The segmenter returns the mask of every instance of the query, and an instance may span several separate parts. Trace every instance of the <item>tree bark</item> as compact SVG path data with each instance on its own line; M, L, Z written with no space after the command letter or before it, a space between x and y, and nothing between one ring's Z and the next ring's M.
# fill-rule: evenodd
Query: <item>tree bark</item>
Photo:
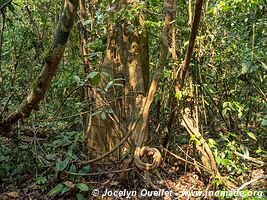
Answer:
M169 49L168 38L170 26L170 22L174 20L176 12L176 1L170 0L164 0L163 4L164 14L164 23L165 23L162 30L161 37L160 55L158 67L157 67L153 76L153 78L149 88L148 93L141 111L141 128L137 127L137 132L139 133L138 138L136 145L137 147L134 153L134 161L136 165L137 166L141 169L142 169L142 165L146 170L150 170L155 169L160 163L161 159L161 155L159 154L154 154L158 156L154 157L153 158L153 165L148 168L150 169L147 169L146 164L147 163L140 162L140 155L142 155L143 154L142 149L147 147L142 146L144 145L145 137L144 131L146 126L147 126L149 119L149 113L151 109L151 106L154 100L155 95L158 88L158 86L162 76L162 72L164 68L167 64L167 60Z
M34 81L33 85L29 94L19 107L12 113L6 118L0 122L0 131L2 135L6 136L10 135L6 132L10 132L11 126L19 120L25 118L29 116L33 109L37 109L39 102L43 99L49 88L51 84L53 78L59 66L60 61L64 53L68 39L76 17L76 13L79 2L78 0L65 0L64 8L58 24L55 31L53 42L52 46L46 57L44 66L41 72Z
M189 40L189 43L187 51L184 62L183 63L180 75L179 76L178 85L178 89L181 90L183 89L185 77L188 70L189 66L192 56L194 46L196 37L197 36L199 24L201 16L203 1L204 0L196 0L195 3L195 7L193 24L192 25L191 32Z
M5 11L4 9L0 11L2 16L1 30L0 37L0 96L2 96L3 98L4 94L3 78L2 62L2 53L4 38L5 24L6 20Z
M93 116L91 129L88 133L88 145L103 153L107 152L114 148L125 136L126 132L120 131L121 126L126 127L129 131L131 126L135 123L137 118L140 117L140 111L143 104L143 99L146 94L149 75L148 37L144 25L144 20L142 14L140 13L132 20L127 19L122 16L115 22L110 25L106 53L102 67L102 71L108 73L116 79L121 78L120 84L124 87L111 87L105 95L95 97L96 102L95 103L97 107L102 106L104 112L110 108L115 112L112 114L107 114L107 119L103 119L98 115ZM117 12L127 8L127 4L133 2L126 0L114 3L112 6ZM116 151L115 157L118 159L123 151L129 147L129 144ZM135 129L130 140L134 141L137 136ZM137 27L141 28L142 32L131 31ZM102 81L104 88L108 81L109 82L108 78ZM133 6L137 6L137 3L133 3ZM142 125L138 122L137 127ZM106 103L112 101L112 103Z

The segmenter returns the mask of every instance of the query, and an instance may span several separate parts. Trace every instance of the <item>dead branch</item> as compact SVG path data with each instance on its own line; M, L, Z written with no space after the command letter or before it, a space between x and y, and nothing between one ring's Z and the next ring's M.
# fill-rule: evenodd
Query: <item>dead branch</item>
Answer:
M256 177L253 179L247 182L238 188L237 191L239 191L243 189L252 183L262 179L267 179L267 175L262 175L264 176L260 176Z
M240 157L242 157L242 158L255 163L259 164L263 166L267 166L267 163L264 162L252 157L248 156L247 156L236 151L235 150L234 154Z

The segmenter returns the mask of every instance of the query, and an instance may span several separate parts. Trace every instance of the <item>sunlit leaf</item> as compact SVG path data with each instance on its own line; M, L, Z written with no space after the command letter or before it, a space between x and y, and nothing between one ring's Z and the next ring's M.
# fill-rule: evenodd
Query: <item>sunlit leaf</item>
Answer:
M267 65L263 62L261 62L263 68L267 70Z
M254 133L250 132L247 132L247 134L248 136L256 141L257 141L257 139Z
M114 82L113 81L109 81L111 82L108 82L105 88L105 91L109 91L107 90L112 86Z
M221 159L220 162L222 165L227 166L232 164L232 161L228 159L224 158L225 159Z
M179 100L183 99L182 98L182 90L181 92L180 90L176 92L175 97Z

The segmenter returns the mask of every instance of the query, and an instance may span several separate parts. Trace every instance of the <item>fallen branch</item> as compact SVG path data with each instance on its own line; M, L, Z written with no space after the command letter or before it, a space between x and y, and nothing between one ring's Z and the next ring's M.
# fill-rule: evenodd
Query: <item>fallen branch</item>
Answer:
M239 191L243 189L247 186L254 182L255 182L261 179L267 179L267 175L262 175L264 176L260 176L256 177L253 179L247 182L237 189L237 191Z
M119 173L127 171L135 170L137 168L129 168L125 169L112 171L108 171L93 173L76 173L67 171L63 172L71 175L84 176L93 176L105 174L115 173Z
M263 166L267 166L267 163L264 162L252 157L248 156L247 156L236 151L235 150L234 154L240 157L242 157L242 158L255 163L259 164Z

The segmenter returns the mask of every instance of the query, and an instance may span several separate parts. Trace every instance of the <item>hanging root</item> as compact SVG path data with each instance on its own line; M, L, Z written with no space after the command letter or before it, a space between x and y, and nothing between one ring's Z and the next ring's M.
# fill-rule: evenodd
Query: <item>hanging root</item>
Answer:
M162 158L161 154L158 149L149 147L147 146L143 146L145 147L137 147L134 153L134 162L137 167L142 170L151 171L149 170L154 170L160 165ZM143 158L143 160L152 158L153 160L153 162L151 164L150 162L146 160L147 161L142 161L141 158Z

